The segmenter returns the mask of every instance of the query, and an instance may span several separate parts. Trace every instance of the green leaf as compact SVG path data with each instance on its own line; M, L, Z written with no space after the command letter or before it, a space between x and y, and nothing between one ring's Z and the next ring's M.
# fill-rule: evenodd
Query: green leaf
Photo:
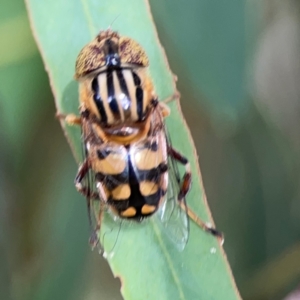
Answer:
M103 224L104 240L104 247L109 253L108 260L114 275L120 277L122 285L122 294L125 299L231 299L240 299L223 250L217 240L192 223L190 229L190 239L184 251L180 251L166 238L165 234L154 218L141 224L123 224L119 233L119 225L106 216ZM78 101L77 83L73 80L75 60L82 47L97 35L99 31L105 29L118 17L112 27L121 34L131 37L136 40L145 48L150 60L150 72L160 99L165 99L176 91L173 75L170 70L163 51L160 45L147 2L139 0L112 0L100 1L92 0L80 1L70 0L60 1L56 0L45 2L37 0L27 0L27 5L31 19L32 27L49 75L58 111L65 113L77 113ZM171 102L171 115L167 120L167 124L174 146L188 157L191 162L193 177L193 187L187 198L188 205L204 220L212 222L206 200L194 146L177 102ZM78 162L81 158L80 130L63 125L68 139ZM83 211L83 218L87 214Z

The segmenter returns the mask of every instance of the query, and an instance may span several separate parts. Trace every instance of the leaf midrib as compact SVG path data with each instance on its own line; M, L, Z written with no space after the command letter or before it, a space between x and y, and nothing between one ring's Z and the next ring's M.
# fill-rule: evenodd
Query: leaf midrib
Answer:
M166 248L159 230L153 219L151 219L151 225L155 234L156 234L157 239L162 250L163 255L166 257L167 263L169 267L171 273L176 286L179 292L180 299L185 300L186 300L183 290L180 284L180 280L177 272L176 271L175 267L167 249L168 248Z

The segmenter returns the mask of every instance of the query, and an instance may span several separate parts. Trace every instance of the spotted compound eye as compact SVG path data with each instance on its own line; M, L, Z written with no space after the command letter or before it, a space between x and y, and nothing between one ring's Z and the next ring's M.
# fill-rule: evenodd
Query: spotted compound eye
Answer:
M101 31L98 36L81 50L76 60L75 79L79 79L103 67L117 66L121 64L125 64L134 65L142 67L147 67L149 64L148 58L143 48L134 40L128 37L120 37L118 33L110 30Z

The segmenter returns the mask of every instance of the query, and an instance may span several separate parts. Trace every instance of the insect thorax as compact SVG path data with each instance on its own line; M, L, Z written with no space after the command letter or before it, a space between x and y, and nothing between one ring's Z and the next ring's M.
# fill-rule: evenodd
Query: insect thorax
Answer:
M126 67L122 68L109 68L101 71L85 79L80 85L81 93L84 97L81 100L100 121L105 126L112 126L127 123L141 122L145 120L149 107L150 102L153 97L152 82L146 74L146 70L141 68L135 68Z

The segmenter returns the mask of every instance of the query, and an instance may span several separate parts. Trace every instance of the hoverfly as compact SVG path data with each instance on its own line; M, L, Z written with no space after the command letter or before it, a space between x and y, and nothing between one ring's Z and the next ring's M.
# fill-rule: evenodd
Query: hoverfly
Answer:
M87 198L89 213L91 215L90 209L91 201L100 201L100 214L95 230L99 232L101 224L101 214L107 209L115 216L121 219L140 221L151 216L157 212L162 219L168 219L168 205L180 211L184 216L177 226L181 226L181 240L186 244L188 233L188 216L192 219L206 231L222 239L222 234L215 229L201 221L186 205L185 198L190 188L191 182L190 166L188 160L172 147L167 135L163 119L169 115L169 110L166 104L159 102L154 90L153 84L148 72L149 61L144 49L135 41L128 37L121 36L116 32L109 29L99 33L96 38L82 49L77 58L75 78L79 81L80 107L80 116L58 114L70 125L77 124L81 126L85 158L78 171L75 181L76 189ZM185 168L185 173L181 181L176 170L176 163L182 164ZM96 244L100 241L94 236L91 244Z

